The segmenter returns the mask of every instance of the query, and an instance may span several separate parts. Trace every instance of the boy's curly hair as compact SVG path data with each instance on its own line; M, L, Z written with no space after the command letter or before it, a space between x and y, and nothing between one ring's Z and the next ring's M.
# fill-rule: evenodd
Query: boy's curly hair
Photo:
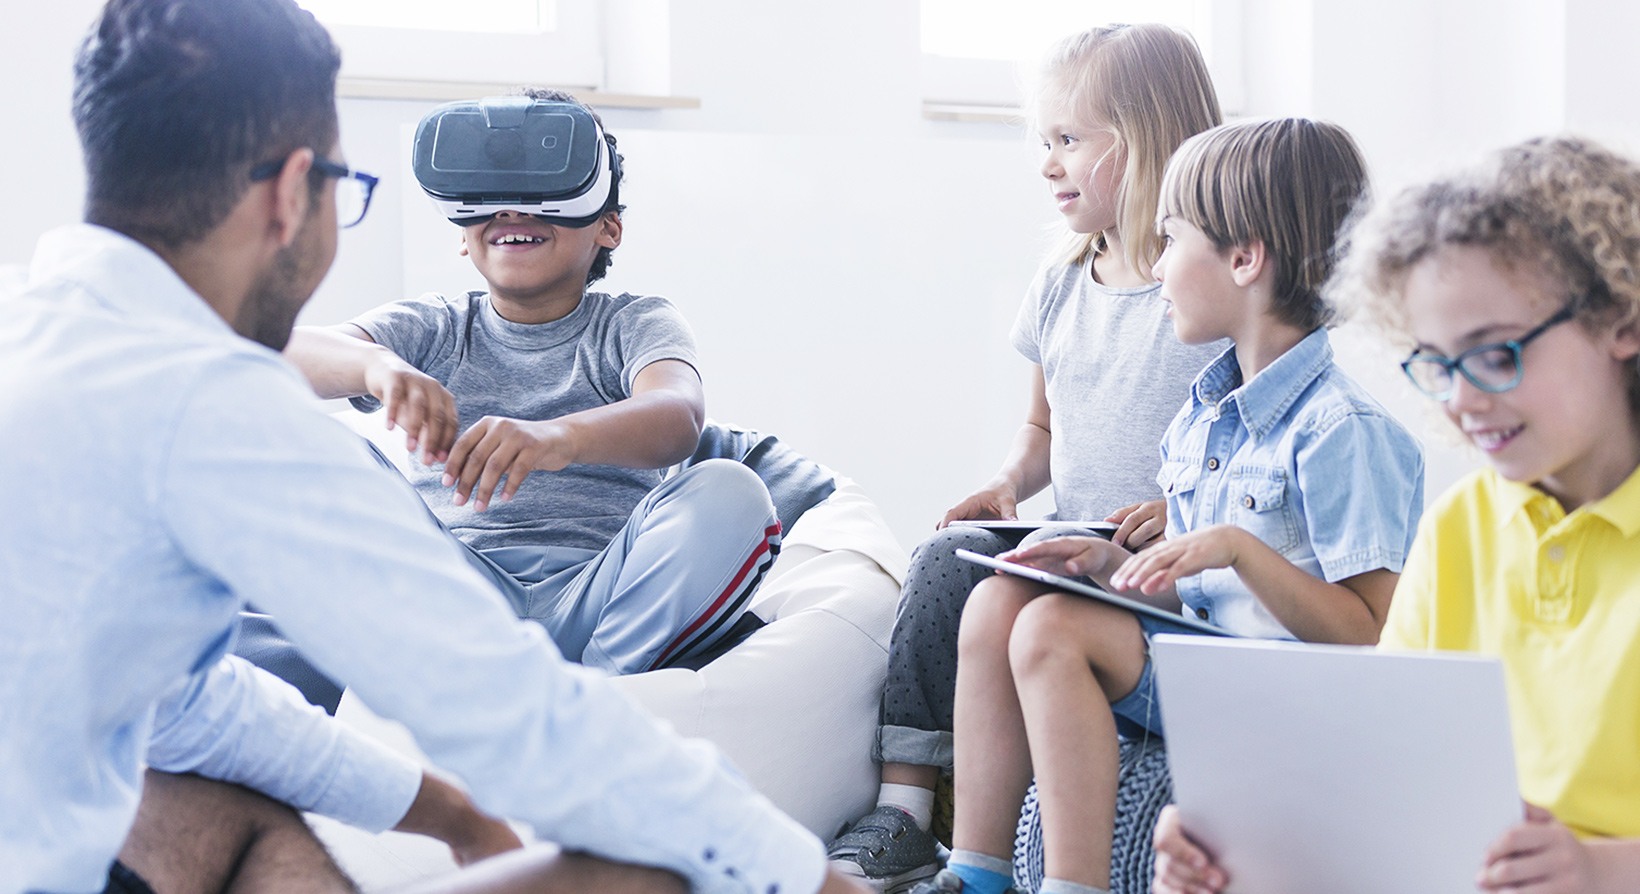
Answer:
M605 126L597 111L568 92L559 89L525 86L512 90L512 95L525 96L537 101L560 102L572 103L585 109L601 127ZM620 203L620 187L624 174L624 156L618 152L616 138L605 129L607 147L616 161L609 197L599 214L613 213L619 214L625 212L626 206ZM600 247L587 274L586 284L589 285L603 278L612 262L612 248Z
M1411 343L1405 305L1405 286L1412 269L1445 245L1485 248L1496 262L1515 272L1535 271L1561 287L1566 301L1573 302L1577 321L1589 331L1640 324L1640 164L1579 137L1536 138L1502 150L1482 166L1456 176L1405 189L1392 200L1360 217L1346 238L1345 256L1330 288L1333 300L1396 341ZM1640 417L1640 363L1639 359L1625 371L1632 410Z

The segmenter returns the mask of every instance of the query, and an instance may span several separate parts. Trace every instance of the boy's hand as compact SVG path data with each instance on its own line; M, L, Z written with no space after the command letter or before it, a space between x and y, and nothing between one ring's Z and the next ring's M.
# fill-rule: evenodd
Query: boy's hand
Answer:
M1237 561L1241 538L1251 536L1241 529L1220 523L1164 541L1127 560L1111 577L1111 586L1118 590L1138 589L1146 595L1154 595L1170 587L1180 579L1208 569L1230 567Z
M1133 551L1141 550L1161 538L1165 530L1166 520L1166 505L1164 500L1152 500L1124 507L1110 514L1104 521L1119 524L1118 528L1111 538L1111 542Z
M413 456L419 451L420 461L427 466L447 458L459 426L454 396L438 382L396 356L384 351L381 358L365 369L366 390L383 404L387 429L402 428L406 434L406 448Z
M556 420L526 421L503 417L485 416L464 432L451 449L443 478L444 486L456 486L455 505L464 505L471 497L475 511L485 511L500 480L505 476L506 484L500 496L503 501L510 501L531 471L559 471L575 461L576 451L570 426Z
M1176 806L1168 804L1160 814L1153 838L1156 852L1152 890L1154 894L1215 894L1228 884L1228 877L1206 852L1189 839L1183 831Z
M1489 847L1483 868L1477 876L1477 887L1483 891L1518 892L1537 894L1582 894L1598 891L1594 862L1588 848L1579 841L1569 829L1544 808L1527 803L1525 821L1511 828Z
M992 484L970 495L948 511L935 528L942 529L955 521L975 519L990 519L1013 520L1017 518L1017 495L1012 487L1005 484Z
M1131 555L1126 550L1100 537L1078 536L1062 536L1000 554L999 558L1053 573L1071 576L1100 574L1108 568L1115 566Z

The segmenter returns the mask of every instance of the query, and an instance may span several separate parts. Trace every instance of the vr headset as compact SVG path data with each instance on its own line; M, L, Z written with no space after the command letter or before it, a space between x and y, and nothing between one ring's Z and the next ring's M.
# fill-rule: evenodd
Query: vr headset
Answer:
M414 137L413 174L440 212L454 223L467 226L483 223L502 210L526 213L563 226L582 227L597 221L608 203L619 175L619 160L612 144L588 110L574 103L535 100L528 97L505 96L442 104L421 120Z

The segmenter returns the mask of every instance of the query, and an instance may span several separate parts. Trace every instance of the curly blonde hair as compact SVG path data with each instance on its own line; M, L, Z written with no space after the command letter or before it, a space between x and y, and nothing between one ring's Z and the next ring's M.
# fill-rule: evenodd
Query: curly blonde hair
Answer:
M1405 286L1412 269L1445 245L1483 248L1508 270L1540 274L1563 290L1565 300L1573 304L1578 322L1591 332L1640 324L1640 164L1579 137L1537 138L1505 149L1473 171L1405 189L1391 201L1362 215L1346 237L1343 259L1329 289L1333 302L1381 331L1393 341L1411 343L1405 303ZM1625 370L1630 407L1640 418L1640 361Z

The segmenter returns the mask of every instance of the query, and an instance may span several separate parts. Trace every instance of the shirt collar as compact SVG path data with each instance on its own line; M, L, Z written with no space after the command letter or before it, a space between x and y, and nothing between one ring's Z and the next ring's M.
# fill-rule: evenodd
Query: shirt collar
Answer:
M1243 423L1255 439L1273 430L1299 397L1332 362L1333 354L1326 330L1318 328L1284 353L1247 383L1243 384L1234 346L1228 349L1204 369L1192 386L1192 398L1198 406L1218 405L1228 398L1234 400Z
M1612 524L1626 539L1640 533L1640 469L1636 469L1610 494L1574 511L1571 515L1582 513L1600 518ZM1507 480L1495 475L1497 482L1497 523L1501 528L1540 500L1550 519L1562 515L1563 510L1555 500L1536 486Z
M150 319L160 318L174 324L219 335L236 336L230 325L176 273L174 269L148 247L117 231L91 224L77 224L50 230L39 239L30 267L29 287L37 287L54 280L73 281L92 294L101 305L119 314Z

